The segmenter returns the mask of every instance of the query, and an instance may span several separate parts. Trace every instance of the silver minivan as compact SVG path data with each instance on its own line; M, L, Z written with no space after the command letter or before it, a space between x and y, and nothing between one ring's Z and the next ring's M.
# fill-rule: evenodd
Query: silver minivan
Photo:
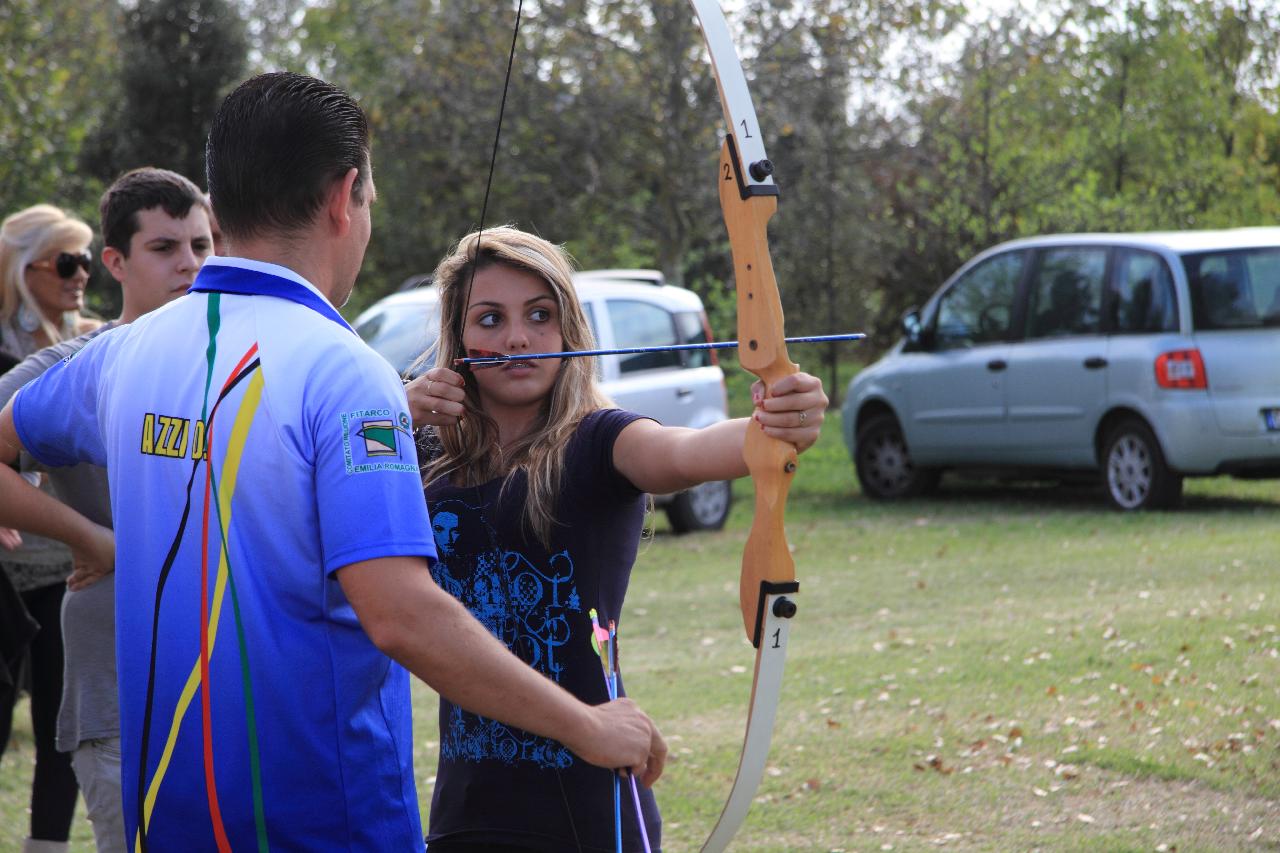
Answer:
M613 349L707 342L712 339L701 299L693 291L665 284L661 272L650 270L599 270L576 273L573 283L591 324L599 349ZM602 356L597 359L603 391L620 407L649 416L666 425L700 428L727 419L727 399L723 372L712 350ZM408 373L418 356L435 343L439 325L438 295L424 276L405 283L408 288L376 302L355 320L355 331L402 374ZM731 483L713 481L674 495L655 496L655 503L664 509L676 533L723 527L732 501Z
M1280 477L1280 227L1193 232L1057 235L1016 240L995 246L969 261L920 309L903 317L904 339L851 381L843 408L845 438L865 494L887 500L932 490L944 470L981 469L1013 474L1101 476L1112 505L1127 510L1173 506L1179 501L1184 476L1229 474L1246 478Z

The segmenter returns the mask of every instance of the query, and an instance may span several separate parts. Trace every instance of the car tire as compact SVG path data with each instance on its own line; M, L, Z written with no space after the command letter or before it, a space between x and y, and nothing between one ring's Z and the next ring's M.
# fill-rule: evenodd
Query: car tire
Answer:
M938 484L940 473L937 469L917 467L912 460L900 427L895 417L882 413L870 419L858 432L855 444L855 469L864 494L876 500L890 500L918 496L932 491Z
M700 484L676 495L666 509L669 522L676 533L683 533L708 530L717 530L723 528L729 513L732 501L732 484L728 481L713 481Z
M1140 420L1131 418L1121 422L1109 433L1104 446L1102 459L1104 484L1109 502L1116 508L1125 511L1166 508L1178 504L1182 494L1183 478L1167 466L1157 438L1147 424Z

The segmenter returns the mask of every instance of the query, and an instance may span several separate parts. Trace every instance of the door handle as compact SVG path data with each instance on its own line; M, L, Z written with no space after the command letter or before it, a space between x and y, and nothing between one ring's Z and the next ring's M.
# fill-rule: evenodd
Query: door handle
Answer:
M1090 370L1104 368L1108 365L1107 359L1099 356L1094 356L1085 359L1083 363L1084 367Z
M677 388L675 392L678 399L684 399L689 397L693 395L692 389L684 388Z
M987 363L987 370L994 372L1004 371L1008 366L1006 361L1003 359L993 359Z

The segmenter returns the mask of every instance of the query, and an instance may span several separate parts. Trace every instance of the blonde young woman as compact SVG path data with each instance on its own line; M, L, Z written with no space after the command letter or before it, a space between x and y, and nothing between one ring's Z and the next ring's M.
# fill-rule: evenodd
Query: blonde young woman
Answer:
M76 337L101 325L101 321L83 316L85 292L92 263L89 247L93 234L89 226L52 205L40 204L9 215L0 226L0 349L19 358L50 345Z
M56 722L63 684L63 646L60 628L60 610L72 561L69 550L59 542L6 530L0 531L0 569L19 595L26 611L39 626L28 647L31 670L31 716L36 749L36 763L31 797L30 834L23 849L31 853L53 853L65 850L78 793L69 754L55 750ZM0 352L20 360L38 350L97 328L101 322L80 315L92 260L88 249L94 233L88 225L52 205L40 204L13 214L0 223ZM0 756L9 740L16 688L0 685Z
M747 429L762 429L805 450L816 441L828 401L817 378L800 373L778 382L764 401L757 382L755 414L699 430L668 427L614 407L598 388L593 359L534 360L457 373L452 360L475 348L511 354L590 349L593 342L587 319L571 285L572 264L561 248L517 229L497 228L466 236L435 271L443 315L435 366L407 387L411 411L419 436L420 461L440 559L432 569L437 581L525 661L583 700L597 705L608 698L599 660L590 645L590 609L618 622L643 526L647 493L669 493L703 482L745 476L742 447ZM440 755L427 838L429 851L614 849L613 791L609 773L579 761L560 744L472 715L443 700L440 707ZM660 818L651 792L642 790L642 810L654 850L660 845ZM624 850L641 849L636 818L629 798L623 798Z

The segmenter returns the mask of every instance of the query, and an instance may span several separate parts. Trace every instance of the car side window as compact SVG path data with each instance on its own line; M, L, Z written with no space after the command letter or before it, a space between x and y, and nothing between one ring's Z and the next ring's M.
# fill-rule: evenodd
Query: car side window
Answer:
M989 259L970 270L940 297L932 341L936 349L955 349L1004 340L1009 332L1017 290L1025 262L1025 251L1005 253Z
M1218 251L1182 256L1190 291L1193 320L1196 330L1244 328L1266 325L1280 325L1280 250L1270 247Z
M1177 304L1172 273L1162 258L1154 253L1140 250L1123 250L1119 254L1109 293L1109 311L1112 330L1117 333L1147 333L1176 331L1178 326Z
M622 348L674 345L678 343L675 323L670 312L652 303L630 300L607 300L610 323L617 347ZM620 372L624 374L651 369L681 366L680 353L667 351L620 355L619 366Z
M1042 261L1030 285L1027 315L1027 338L1039 338L1094 334L1100 330L1101 300L1108 251L1106 247L1066 247L1044 250Z

